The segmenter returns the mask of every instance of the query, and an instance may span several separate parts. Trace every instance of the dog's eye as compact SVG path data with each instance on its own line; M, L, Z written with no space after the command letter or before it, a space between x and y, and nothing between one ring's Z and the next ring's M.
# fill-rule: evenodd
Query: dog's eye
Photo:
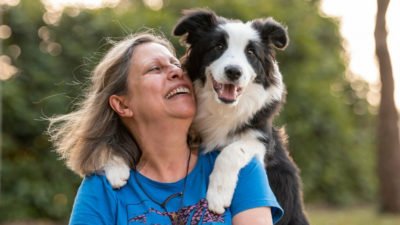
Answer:
M224 44L220 43L218 43L215 47L216 50L220 51L224 49L225 48Z
M250 55L254 55L255 53L254 49L252 48L248 48L246 51L247 54Z

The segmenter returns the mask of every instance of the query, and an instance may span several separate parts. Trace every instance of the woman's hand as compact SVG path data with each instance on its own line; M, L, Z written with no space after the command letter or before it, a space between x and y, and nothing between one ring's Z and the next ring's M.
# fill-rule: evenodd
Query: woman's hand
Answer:
M270 207L257 207L259 208L254 208L246 210L235 215L232 220L232 224L235 225L246 225L250 224L255 225L261 224L259 225L272 225L273 223Z

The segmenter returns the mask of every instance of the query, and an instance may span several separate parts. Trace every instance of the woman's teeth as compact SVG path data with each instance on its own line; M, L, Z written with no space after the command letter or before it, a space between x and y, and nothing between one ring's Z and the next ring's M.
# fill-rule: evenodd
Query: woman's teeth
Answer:
M190 92L189 88L178 88L176 89L175 89L168 93L166 97L168 99L174 96L174 95L181 94L185 94L185 93L189 94Z

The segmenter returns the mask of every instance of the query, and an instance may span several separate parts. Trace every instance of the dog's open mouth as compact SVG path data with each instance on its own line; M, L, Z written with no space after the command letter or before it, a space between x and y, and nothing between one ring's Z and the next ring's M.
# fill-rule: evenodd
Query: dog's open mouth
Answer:
M243 89L244 88L235 85L231 83L224 84L216 82L211 74L210 76L212 80L214 90L217 94L219 99L223 102L229 104L235 102L240 95Z

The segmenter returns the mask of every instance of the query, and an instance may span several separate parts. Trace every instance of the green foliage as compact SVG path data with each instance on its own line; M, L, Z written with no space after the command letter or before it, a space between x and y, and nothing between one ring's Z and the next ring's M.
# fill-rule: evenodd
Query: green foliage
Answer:
M360 200L370 200L375 198L376 182L374 178L374 166L372 117L369 113L367 104L352 87L350 82L345 79L346 60L343 56L342 40L339 34L337 21L319 15L317 1L291 0L271 0L267 1L243 0L164 1L164 7L159 11L152 11L139 1L123 1L118 7L92 10L83 10L76 16L69 16L72 9L68 8L57 26L45 24L42 19L44 8L34 0L23 0L18 6L8 9L4 15L4 23L12 28L12 36L4 41L4 53L9 54L8 45L19 45L22 54L12 62L21 72L10 79L2 82L3 106L3 140L0 221L21 218L46 218L64 220L68 218L80 178L67 170L62 161L58 161L45 133L48 124L43 117L62 114L73 110L74 102L80 97L83 86L87 85L86 78L104 51L110 47L106 38L117 40L128 34L150 27L161 31L169 36L183 9L207 7L226 17L246 20L271 16L287 26L291 40L288 48L277 56L288 92L286 103L276 125L285 126L289 137L289 149L300 169L304 184L304 196L307 201L324 201L330 203L342 204ZM178 55L183 55L185 50L174 37L169 37L176 47ZM358 81L357 86L365 85Z
M67 92L71 93L65 85L54 85L65 80L61 68L69 66L61 59L39 51L40 39L38 35L38 28L45 25L41 19L43 7L35 1L25 1L5 14L3 21L12 28L12 37L4 42L6 55L9 45L16 44L21 48L21 54L13 64L19 68L21 72L14 77L2 83L3 107L3 124L2 169L0 213L0 219L35 218L65 218L68 214L79 183L79 178L66 169L62 161L57 160L56 154L51 151L51 146L45 133L47 122L42 119L44 115L68 112L66 107L71 100L61 96L51 97L51 95ZM80 62L78 58L75 63L68 61L75 65Z

